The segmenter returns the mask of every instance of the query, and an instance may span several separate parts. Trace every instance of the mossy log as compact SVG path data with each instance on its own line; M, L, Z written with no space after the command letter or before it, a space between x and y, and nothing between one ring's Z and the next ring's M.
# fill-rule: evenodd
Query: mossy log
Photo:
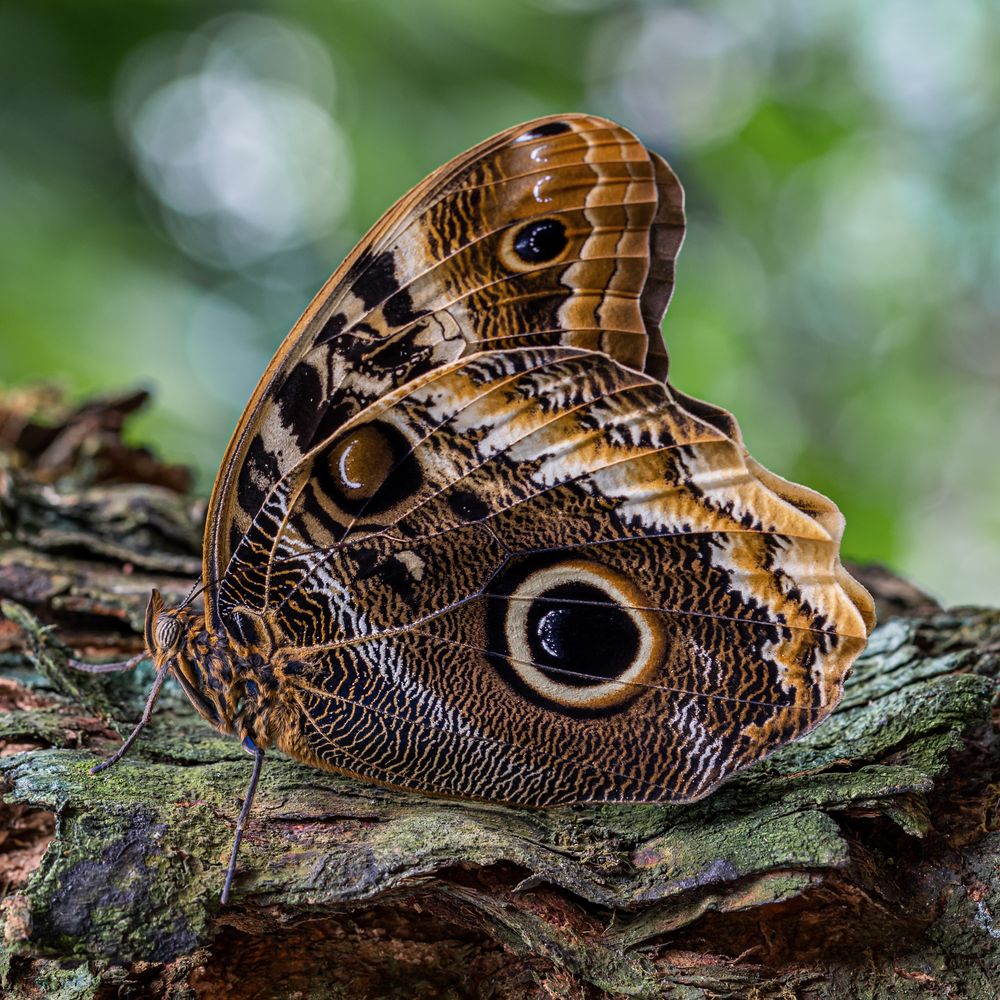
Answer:
M135 396L69 411L43 396L0 401L0 596L0 773L4 782L0 819L4 995L14 997L492 997L845 998L993 998L1000 980L1000 753L991 716L1000 672L1000 613L981 609L944 610L888 573L868 573L884 619L852 675L841 707L821 728L695 805L525 810L422 798L338 778L272 755L265 767L229 907L218 903L225 863L252 760L194 716L182 694L169 683L149 729L123 763L96 778L87 771L135 721L152 678L148 664L129 675L89 676L67 669L67 654L125 656L137 650L149 587L180 599L197 572L200 506L185 493L184 477L120 442L121 419Z

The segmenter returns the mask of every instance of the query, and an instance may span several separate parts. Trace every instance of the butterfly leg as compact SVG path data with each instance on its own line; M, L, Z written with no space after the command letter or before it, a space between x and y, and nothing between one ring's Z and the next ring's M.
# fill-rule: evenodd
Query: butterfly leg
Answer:
M264 751L254 745L248 736L244 741L244 747L254 755L254 764L249 786L239 815L225 881L220 901L224 905L228 903L234 877L237 857L245 826L247 822L261 772L264 759Z
M166 661L158 671L144 709L141 719L116 752L109 758L91 768L90 773L96 774L110 767L119 761L135 741L142 730L149 722L155 704L170 666L170 661Z

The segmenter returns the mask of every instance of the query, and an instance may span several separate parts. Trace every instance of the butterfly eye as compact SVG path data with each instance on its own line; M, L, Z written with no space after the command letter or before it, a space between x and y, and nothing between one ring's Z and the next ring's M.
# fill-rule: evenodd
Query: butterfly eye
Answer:
M161 614L156 618L154 629L154 639L156 647L160 650L168 650L175 644L180 632L180 626L175 618Z
M337 505L350 514L382 512L406 497L419 487L422 479L419 462L414 458L412 445L399 430L385 423L372 422L356 427L337 440L316 461L325 466L325 474L316 476L316 481Z
M632 701L662 662L666 645L662 622L643 595L626 577L599 563L571 558L533 570L505 593L494 598L489 629L494 638L493 649L502 644L507 675L522 692L571 709L605 709Z

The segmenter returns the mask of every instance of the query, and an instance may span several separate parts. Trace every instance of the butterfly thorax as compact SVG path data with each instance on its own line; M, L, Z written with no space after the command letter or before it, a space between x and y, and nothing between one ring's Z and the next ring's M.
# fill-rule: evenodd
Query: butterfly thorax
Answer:
M269 745L268 705L272 702L277 683L265 659L258 653L246 649L223 630L210 630L204 615L184 606L164 612L159 594L154 591L147 614L146 644L158 668L166 662L199 714L221 732L262 747Z

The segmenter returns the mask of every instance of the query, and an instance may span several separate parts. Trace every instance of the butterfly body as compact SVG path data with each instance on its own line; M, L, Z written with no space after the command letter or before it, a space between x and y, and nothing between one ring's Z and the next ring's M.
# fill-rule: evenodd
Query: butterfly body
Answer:
M258 755L272 745L308 764L409 790L535 806L588 802L688 802L818 724L832 709L874 622L871 598L839 564L843 519L830 500L765 471L748 455L733 416L672 389L659 324L671 293L684 224L682 190L667 164L624 129L602 119L576 115L534 121L496 136L436 171L380 220L305 312L265 372L230 443L210 501L205 537L203 614L149 604L146 642L161 671L172 670L204 717Z

